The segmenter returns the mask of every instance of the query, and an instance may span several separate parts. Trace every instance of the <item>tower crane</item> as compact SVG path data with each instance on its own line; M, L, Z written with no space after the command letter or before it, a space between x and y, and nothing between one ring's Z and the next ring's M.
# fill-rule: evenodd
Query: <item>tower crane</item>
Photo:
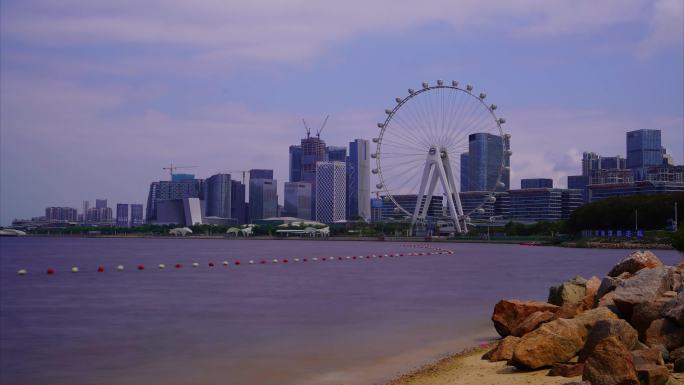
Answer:
M232 170L230 171L225 171L224 173L228 174L235 173L242 173L242 181L243 185L245 184L245 180L246 176L250 171L251 170Z
M174 170L178 169L195 168L199 166L175 166L171 163L168 167L164 167L161 169L165 170L169 170L171 179L173 179L174 171Z

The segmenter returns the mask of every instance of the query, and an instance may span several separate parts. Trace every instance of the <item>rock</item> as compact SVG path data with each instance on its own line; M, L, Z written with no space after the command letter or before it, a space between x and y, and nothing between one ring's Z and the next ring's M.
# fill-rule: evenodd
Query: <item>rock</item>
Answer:
M596 302L596 298L598 290L601 284L601 280L596 276L592 276L587 282L585 286L586 290L585 293L585 297L582 299L581 304L584 310L587 310L595 307Z
M523 336L515 349L510 364L522 369L536 369L549 366L555 363L563 363L568 361L578 353L584 345L590 329L599 321L605 319L617 319L616 315L605 307L590 310L580 314L572 319L559 319L543 324L535 330Z
M518 343L520 339L519 337L512 336L508 336L499 341L496 347L486 354L486 359L492 362L499 361L507 361L511 359L513 355L513 352Z
M593 385L590 382L586 381L572 381L574 382L569 382L562 385Z
M514 329L531 314L538 311L546 311L555 312L558 308L557 306L542 302L536 301L504 300L500 300L495 306L492 318L495 328L502 337L508 336L511 332Z
M673 299L665 297L660 297L655 300L636 304L633 308L630 323L638 332L640 341L645 341L645 335L646 331L653 321L663 317L662 314L665 307Z
M555 313L553 319L565 318L566 319L574 318L577 314L581 313L583 309L582 310L581 304L574 304L566 303L561 306Z
M560 306L567 304L574 305L579 304L586 295L586 288L587 280L579 276L577 276L571 280L564 282L558 286L552 287L549 290L548 303Z
M616 292L612 291L603 296L598 302L597 307L605 307L612 311L616 314L620 315L620 313L615 304L614 299L615 293Z
M672 299L662 307L661 311L661 315L674 321L678 323L680 327L684 327L684 291L677 293L676 298Z
M634 363L636 367L643 365L665 365L662 355L660 350L656 348L650 348L646 349L633 350L631 353Z
M615 337L629 350L633 350L638 341L638 333L629 323L621 319L608 319L596 322L589 332L587 339L584 346L579 355L579 362L584 362L593 351L600 341L608 337Z
M674 361L673 369L673 372L680 373L684 372L684 358L680 358Z
M662 266L662 262L650 251L635 251L620 261L612 268L607 276L616 277L622 273L627 272L633 274L645 268L654 268Z
M587 358L584 367L582 379L588 381L593 385L639 385L637 372L632 360L632 356L625 346L615 337L607 337L599 342L595 347L593 351Z
M684 346L675 349L669 352L669 360L674 361L675 361L681 358L684 358Z
M668 351L673 350L684 345L684 328L680 327L677 323L669 319L666 318L653 321L645 333L645 343L649 346L653 347L657 345L663 345Z
M616 277L607 277L609 276L603 278L599 286L596 297L597 297L597 300L601 298L608 293L614 291L617 286L624 280Z
M536 329L540 324L548 322L554 319L554 313L549 311L538 311L531 314L516 327L511 333L512 336L520 337Z
M663 365L654 365L650 364L636 367L638 377L640 384L645 385L665 385L669 378L669 372L667 368Z
M660 297L663 292L670 291L672 284L672 270L675 268L659 266L661 267L643 269L639 271L631 278L620 283L617 287L614 292L613 300L620 313L627 319L631 319L633 308L637 304L645 302L651 302Z
M551 369L547 375L549 376L553 376L572 377L581 376L583 372L584 367L584 363L576 363L574 364L554 364Z

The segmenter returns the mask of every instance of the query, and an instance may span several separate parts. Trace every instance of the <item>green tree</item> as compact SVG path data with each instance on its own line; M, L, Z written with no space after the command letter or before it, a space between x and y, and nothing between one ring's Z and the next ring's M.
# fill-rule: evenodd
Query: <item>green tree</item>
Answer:
M678 230L674 233L673 238L672 246L677 250L683 253L684 253L684 224L683 226L679 226Z

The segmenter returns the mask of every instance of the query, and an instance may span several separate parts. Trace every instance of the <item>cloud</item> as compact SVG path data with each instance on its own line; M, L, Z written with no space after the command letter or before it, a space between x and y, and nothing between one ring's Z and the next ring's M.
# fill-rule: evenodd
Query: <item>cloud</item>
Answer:
M649 31L646 37L640 42L638 51L641 56L649 56L659 49L668 46L677 46L684 51L684 3L680 0L655 0L652 15L649 24Z
M432 23L446 23L459 30L476 29L493 29L508 35L523 37L543 38L586 33L621 24L639 22L648 23L653 27L644 44L652 48L676 39L681 35L681 13L673 12L682 5L680 0L659 0L653 5L647 0L609 0L598 2L591 0L556 1L534 0L511 1L505 0L475 1L424 0L418 7L414 2L385 0L369 2L360 0L311 2L302 0L282 1L229 1L207 0L190 2L179 0L140 2L130 0L93 2L85 0L56 1L40 0L5 4L3 15L2 30L4 38L49 47L60 47L77 45L126 44L144 47L183 47L187 56L178 58L198 66L202 63L222 63L223 67L238 63L279 61L301 63L322 52L331 42L338 42L369 33L388 33L405 30ZM133 56L149 56L143 52ZM149 55L158 54L157 49Z

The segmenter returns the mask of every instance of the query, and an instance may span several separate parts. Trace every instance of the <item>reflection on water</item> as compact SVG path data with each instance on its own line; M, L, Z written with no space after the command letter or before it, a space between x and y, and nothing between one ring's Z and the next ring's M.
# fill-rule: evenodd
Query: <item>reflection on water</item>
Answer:
M627 251L547 248L510 245L439 244L456 252L450 255L259 265L221 266L222 260L360 255L415 251L400 243L381 242L130 239L5 238L0 241L0 379L2 384L277 384L368 384L378 382L442 353L457 351L478 339L495 335L489 321L494 302L503 297L544 299L549 285L578 274L586 276L603 274ZM656 252L662 259L671 264L679 258L675 252ZM49 266L58 271L53 277L43 274ZM15 276L19 268L29 269L26 277ZM80 266L79 274L67 273L72 266ZM113 271L121 263L127 268L123 273ZM106 267L105 273L95 273L98 264ZM134 268L140 263L147 267L143 272ZM160 262L168 267L162 271L155 268ZM217 264L213 269L206 266L210 260ZM184 264L182 269L171 268L177 263ZM201 267L190 267L195 260Z

